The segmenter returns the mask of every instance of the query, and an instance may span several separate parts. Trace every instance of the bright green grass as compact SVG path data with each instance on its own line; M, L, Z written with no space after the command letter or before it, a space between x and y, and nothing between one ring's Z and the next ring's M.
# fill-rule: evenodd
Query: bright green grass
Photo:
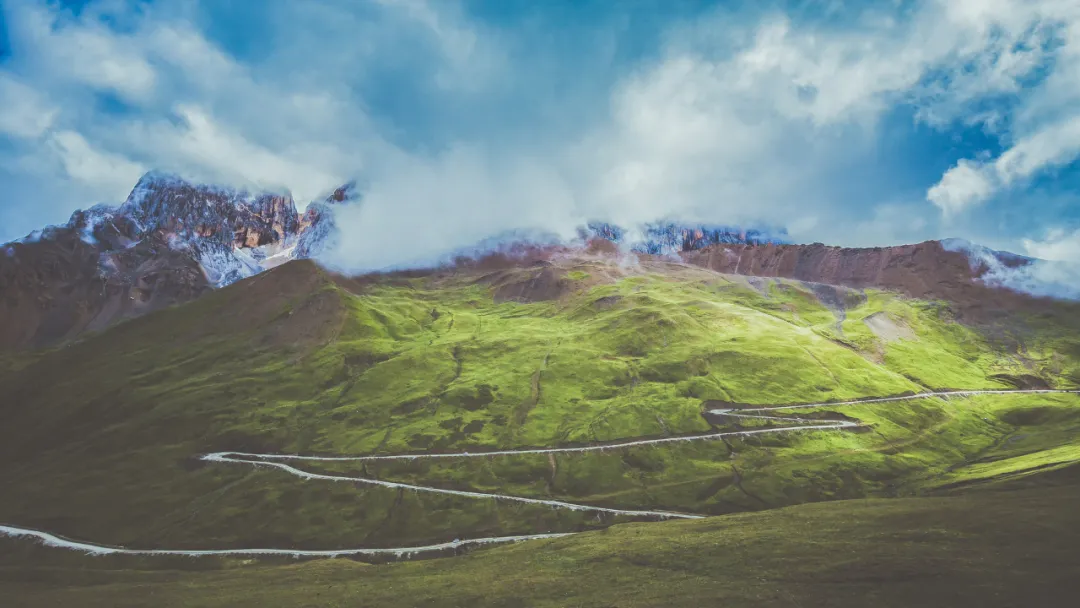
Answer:
M1010 395L927 400L841 407L833 409L871 425L871 432L812 431L669 445L639 447L587 454L528 455L478 459L364 463L302 463L307 470L375 477L537 497L555 495L566 499L629 508L651 505L668 509L704 513L722 513L832 499L913 494L962 480L973 482L1040 465L1047 457L1058 463L1080 460L1075 450L1080 444L1080 395ZM990 468L980 463L1006 458L1014 459ZM1032 410L1039 413L1038 418L1024 417ZM803 413L821 416L820 409Z
M771 281L764 290L699 269L649 267L617 272L599 262L581 261L563 268L573 287L559 301L496 304L488 275L379 278L361 286L332 280L309 264L289 264L189 304L145 317L38 357L0 380L0 390L12 397L0 433L0 483L7 489L0 520L95 541L146 546L202 547L256 544L313 547L416 544L460 537L587 529L612 523L592 515L299 480L284 473L194 461L197 454L219 450L353 454L557 445L710 431L702 413L706 399L759 404L812 402L898 394L932 388L1002 388L1023 375L1054 386L1075 386L1072 317L1023 320L1024 349L1007 347L997 335L957 323L945 305L904 299L890 294L844 292L844 322L799 282ZM872 425L870 433L812 432L568 456L323 467L415 482L626 507L722 513L840 498L903 495L1044 465L1040 452L1053 449L1055 463L1068 460L1077 401L1073 396L905 402L836 410ZM914 338L889 342L876 338L862 319L880 312L912 331ZM1008 418L1008 411L1052 406L1058 418ZM983 466L1004 449L1014 464Z

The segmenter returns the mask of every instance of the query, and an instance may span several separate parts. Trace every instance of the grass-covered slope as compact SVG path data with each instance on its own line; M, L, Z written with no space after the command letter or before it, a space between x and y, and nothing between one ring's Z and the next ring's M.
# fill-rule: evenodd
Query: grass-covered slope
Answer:
M1071 607L1080 588L1080 565L1075 554L1080 535L1075 506L1080 498L1078 466L955 496L823 503L686 522L632 524L565 538L486 550L458 558L373 566L342 559L301 563L169 561L103 557L88 567L85 556L59 555L26 542L10 543L0 558L0 590L8 606L173 606L366 606L677 607L681 606L908 607L991 608L1021 606Z
M129 322L67 347L0 367L4 422L0 429L0 521L98 542L146 547L282 546L316 548L405 545L467 537L590 529L619 521L589 513L346 484L307 482L279 471L199 461L197 455L222 450L332 454L393 453L568 445L705 432L731 424L701 415L716 402L752 404L802 403L953 388L1072 387L1077 383L1080 337L1069 315L1016 318L1013 325L978 328L958 323L948 305L787 281L751 281L659 261L626 266L604 258L556 258L545 265L347 280L329 276L309 263L291 263L184 305ZM837 498L902 495L1074 462L1080 419L1076 395L1028 396L902 402L835 409L870 425L866 433L822 431L610 451L601 454L514 456L434 463L326 464L308 469L626 508L657 508L715 514Z

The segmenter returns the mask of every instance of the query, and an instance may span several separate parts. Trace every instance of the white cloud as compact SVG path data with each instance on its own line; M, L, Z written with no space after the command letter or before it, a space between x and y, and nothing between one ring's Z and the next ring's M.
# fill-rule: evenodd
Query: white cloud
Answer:
M121 200L134 184L142 167L160 168L209 181L274 188L289 187L304 202L335 187L364 166L363 154L382 145L377 135L369 132L360 106L330 90L295 90L272 74L267 78L229 56L186 22L150 16L133 18L122 35L102 26L92 4L80 18L30 1L15 1L6 8L9 24L13 31L14 59L0 67L0 101L7 102L0 114L0 132L18 140L15 154L1 163L9 169L33 173L40 179L73 181L64 213L100 199ZM129 104L121 113L107 114L95 109L100 91L118 95Z
M109 199L115 199L123 196L146 170L146 168L123 157L96 149L79 134L71 131L58 131L49 136L48 145L54 149L62 163L67 175L84 185L90 193Z
M1003 0L943 0L919 3L905 19L872 11L865 13L856 27L840 29L794 22L782 15L766 19L747 31L730 24L728 14L676 31L662 60L628 78L612 97L612 124L589 141L585 166L595 177L587 197L612 218L635 221L664 212L690 217L719 217L737 221L807 222L810 216L835 216L838 205L828 199L836 189L836 169L872 149L880 118L900 105L913 104L921 118L938 126L965 115L987 99L1018 94L1022 82L1053 57L1048 42L1061 37L1055 26L1073 19L1071 4L1048 0L1039 7ZM993 195L998 188L1072 157L1072 123L1062 123L1032 142L1023 141L989 168L974 160L960 160L927 195L929 201L951 215ZM1003 120L1000 113L983 111L977 119L987 123ZM930 221L916 223L926 236ZM861 221L865 229L880 225L874 221ZM818 224L826 232L836 221ZM841 229L830 236L848 239Z
M995 188L992 177L988 175L988 169L978 162L961 159L956 166L948 170L937 184L930 188L927 193L927 199L942 210L947 215L953 215L972 205L980 203L990 196Z
M1080 108L1076 114L1060 121L1047 124L1030 135L1020 139L1010 148L1000 155L993 165L1003 186L1008 186L1018 181L1026 179L1039 172L1071 162L1080 154Z
M56 116L58 109L32 88L4 74L0 74L0 105L3 109L0 113L0 132L21 139L33 139L42 136L51 126Z
M110 91L131 99L144 99L153 93L157 76L149 63L135 48L137 42L128 36L115 34L88 17L75 24L65 22L59 13L43 10L31 3L17 1L6 5L7 27L15 44L30 52L23 61L48 72L47 76L61 80L71 80L97 89Z
M1028 260L1025 264L1013 265L1004 263L997 252L962 240L951 240L943 243L947 249L967 253L973 265L982 266L986 270L980 277L983 282L992 286L1007 288L1037 296L1072 299L1080 299L1080 264L1073 259L1065 260L1049 258ZM1048 239L1066 245L1060 251L1064 252L1074 245L1064 244L1074 238L1057 231L1047 235ZM1031 249L1040 250L1040 245L1033 243ZM1044 252L1052 252L1048 248Z
M1051 230L1041 239L1024 239L1023 243L1026 251L1030 256L1041 259L1053 261L1069 262L1080 264L1080 229L1076 229L1071 232L1061 228Z
M446 54L453 62L461 64L468 62L477 45L477 35L471 28L450 20L447 15L435 9L433 5L425 0L376 0L381 4L401 11L405 15L426 27L436 38Z
M323 260L332 266L347 270L384 268L431 261L458 250L470 248L486 238L513 231L530 232L538 230L563 238L571 238L587 218L580 215L573 195L567 183L543 161L527 158L503 158L479 148L456 147L432 159L401 157L369 186L361 204L339 208L336 219L345 232L339 247Z
M237 80L247 81L249 77L243 68L190 27L182 23L151 24L146 25L138 40L139 47L138 52L151 56L163 64L175 70L186 86L196 88L205 93L211 93L237 84ZM252 86L249 81L243 85Z
M171 167L181 167L191 179L247 185L269 189L291 188L304 200L308 200L327 189L344 182L347 174L334 174L331 163L322 164L317 161L327 161L326 154L305 155L311 149L302 149L292 154L290 149L272 150L256 144L217 121L203 108L188 104L180 104L175 109L175 115L181 119L179 124L163 121L147 125L140 125L127 133L132 147L147 155L156 154L160 162Z
M801 239L863 245L936 237L942 211L961 229L965 211L1080 155L1080 46L1076 44L1080 10L1072 0L926 0L897 10L890 4L866 10L842 26L775 13L733 17L727 12L669 28L660 49L622 66L608 91L599 86L534 122L511 125L516 108L503 108L502 130L483 124L496 99L531 104L528 92L591 79L574 57L541 61L508 52L529 45L509 42L516 32L471 20L457 3L415 0L337 1L266 7L254 50L233 55L184 13L166 13L177 4L152 5L117 32L86 13L76 18L43 1L12 0L13 57L0 67L0 130L13 148L0 165L71 184L63 211L94 201L73 192L110 193L137 167L161 168L206 180L291 188L301 203L357 175L369 188L364 204L343 214L349 236L334 261L360 270L430 257L504 231L533 228L563 234L578 221L599 219L631 224L668 217L724 223L766 223L786 226ZM940 130L959 123L985 125L1009 148L996 158L952 159L936 185L920 182L904 193L875 190L874 156L888 144L885 120L900 110ZM370 111L377 104L418 108L417 129L392 112ZM120 98L125 107L113 112L100 109L102 91ZM535 53L556 53L553 43L541 37ZM412 77L429 79L420 86L396 88ZM567 116L591 118L579 126Z
M506 67L492 32L478 32L478 26L467 22L452 2L425 0L375 0L380 4L423 27L432 36L445 64L436 72L435 83L442 88L453 88L476 92L485 90L493 79L504 76Z
M1054 0L976 2L972 0L951 6L948 12L1007 43L995 42L988 50L996 50L995 69L976 70L976 77L966 76L951 104L957 107L947 117L957 116L967 100L977 100L991 93L1010 93L1014 112L1002 118L999 113L992 114L994 119L1005 124L999 126L1007 147L997 158L985 163L962 161L943 175L942 180L928 191L928 198L948 213L981 202L1053 169L1074 162L1080 154L1080 3ZM1033 89L1024 91L1019 82L1040 68L1047 68L1045 80ZM988 53L984 52L978 58L985 63Z
M927 199L939 207L947 215L956 214L964 209L984 202L999 191L1056 167L1070 163L1080 156L1080 113L1059 123L1050 124L1038 130L1030 136L1021 139L991 162L984 162L961 159L956 166L947 171L938 183L928 190Z

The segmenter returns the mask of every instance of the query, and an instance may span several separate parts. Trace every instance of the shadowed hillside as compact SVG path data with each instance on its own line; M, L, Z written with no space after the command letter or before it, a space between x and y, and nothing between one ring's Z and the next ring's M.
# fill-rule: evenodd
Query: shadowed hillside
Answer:
M28 543L9 543L0 566L0 586L11 605L142 606L150 593L159 606L293 606L298 605L463 606L696 606L720 604L733 606L882 607L932 606L951 607L1071 606L1080 586L1075 550L1080 534L1073 506L1080 497L1076 466L1050 474L1037 475L952 497L836 502L689 522L624 525L578 536L494 549L459 558L372 567L347 560L327 560L298 564L172 561L105 559L89 567L85 556L57 555Z

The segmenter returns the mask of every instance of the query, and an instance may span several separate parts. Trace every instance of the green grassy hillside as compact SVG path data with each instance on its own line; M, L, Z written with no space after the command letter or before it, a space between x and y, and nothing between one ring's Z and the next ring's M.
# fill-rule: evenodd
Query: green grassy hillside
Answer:
M713 419L701 414L717 404L792 404L958 388L1075 387L1080 379L1080 334L1073 308L979 328L959 322L948 304L778 280L753 280L657 261L630 266L581 256L534 266L341 280L307 263L291 263L182 306L142 317L60 349L5 363L0 372L5 424L0 429L0 521L97 542L150 548L403 546L460 538L603 528L626 518L528 505L349 484L306 481L272 469L198 461L199 454L224 450L345 455L579 445L629 438L676 436L775 424L767 421ZM842 498L905 496L1066 465L1079 459L1080 399L1075 395L1011 395L910 401L809 410L792 414L857 420L869 426L855 431L811 431L575 454L511 456L463 460L304 464L306 470L632 509L660 509L719 514Z
M719 605L745 607L952 607L1073 606L1080 586L1076 549L1080 534L1074 506L1080 498L1080 467L1074 466L1050 474L1033 475L954 496L822 503L694 521L622 525L576 536L480 551L458 558L374 566L343 559L290 564L266 561L208 561L84 557L12 541L0 557L0 588L7 606L84 606L88 608L134 606L338 606L691 607Z

